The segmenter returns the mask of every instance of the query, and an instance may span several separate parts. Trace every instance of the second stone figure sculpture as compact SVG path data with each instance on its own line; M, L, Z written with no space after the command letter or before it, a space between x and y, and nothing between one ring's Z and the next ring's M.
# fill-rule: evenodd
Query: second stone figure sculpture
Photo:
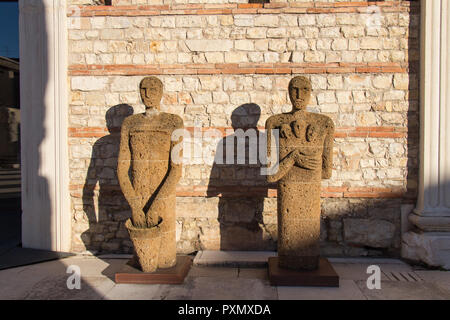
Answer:
M124 120L121 131L120 149L118 163L118 177L121 188L131 208L132 217L126 223L135 251L135 258L144 272L153 272L159 268L170 268L176 265L176 216L175 212L176 198L176 185L181 176L182 167L181 162L176 162L171 157L173 147L182 141L172 141L172 133L177 129L183 128L183 121L179 116L160 111L160 103L163 92L163 84L157 77L148 77L143 79L140 85L140 92L142 100L146 107L145 113L129 116Z
M319 259L319 246L321 211L320 201L321 185L321 180L331 178L334 134L334 123L328 116L307 112L306 108L310 101L312 88L309 80L304 77L295 77L290 81L288 90L293 107L291 112L275 115L269 118L266 123L266 128L268 135L268 155L271 160L271 152L277 152L278 163L275 172L267 177L268 182L278 182L278 257L269 262L269 272L272 284L285 285L335 285L338 278L328 261ZM274 129L279 131L279 148L272 149L271 139ZM315 271L319 272L302 273L293 271ZM323 272L328 278L324 281Z

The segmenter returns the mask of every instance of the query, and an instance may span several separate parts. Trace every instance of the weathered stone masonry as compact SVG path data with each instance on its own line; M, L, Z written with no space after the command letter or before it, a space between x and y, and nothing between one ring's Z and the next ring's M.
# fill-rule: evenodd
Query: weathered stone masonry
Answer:
M81 23L69 12L72 27L69 31L70 116L69 120L70 182L73 216L73 251L130 252L131 244L123 223L130 215L128 206L120 191L116 175L119 129L124 117L132 113L143 112L144 107L139 100L138 84L144 75L157 75L164 83L163 109L182 116L186 127L225 130L236 126L235 109L250 103L254 112L246 117L261 131L268 116L290 110L287 89L288 81L296 74L306 75L312 80L313 98L309 110L329 115L336 124L333 178L322 183L322 251L329 255L399 255L402 212L409 213L415 201L417 180L418 127L418 78L417 74L419 15L417 1L353 2L320 2L308 1L255 5L230 3L166 4L153 5L153 1L119 1L111 6L80 6ZM265 183L258 166L244 165L209 166L199 163L184 166L183 176L177 189L178 251L186 253L201 249L267 250L276 248L276 189ZM367 8L374 3L379 9L380 26L366 23L373 14ZM216 145L204 145L215 151Z

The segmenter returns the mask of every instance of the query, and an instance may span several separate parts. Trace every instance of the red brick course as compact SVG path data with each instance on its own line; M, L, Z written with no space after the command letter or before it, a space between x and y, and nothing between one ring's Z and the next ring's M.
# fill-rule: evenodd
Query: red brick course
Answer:
M142 16L165 15L178 15L182 14L203 15L234 14L295 14L308 13L312 14L329 13L347 13L366 12L368 6L376 5L380 8L382 12L408 12L417 8L418 4L413 1L388 1L366 2L363 1L359 2L316 2L294 3L278 3L256 4L182 4L160 5L138 5L116 6L79 6L80 10L80 15L84 17L103 16ZM69 8L68 16L75 16L73 8Z
M181 197L207 197L209 193L213 193L219 197L260 197L277 198L277 190L273 185L268 189L263 187L247 186L223 186L214 187L210 186L177 186L176 196ZM405 191L402 189L362 187L358 188L346 187L323 187L321 193L321 198L381 198L385 199L396 198L401 198L405 196ZM83 189L86 185L70 185L69 189L72 197L81 198ZM102 187L102 191L121 191L119 186L110 185L112 186ZM98 190L98 185L93 189Z
M400 63L393 62L384 64L364 63L351 64L347 63L241 63L193 64L129 65L69 65L69 75L74 76L94 76L119 75L126 76L149 75L163 75L161 74L176 75L217 74L326 74L347 73L351 74L360 73L406 73L410 71L407 63Z

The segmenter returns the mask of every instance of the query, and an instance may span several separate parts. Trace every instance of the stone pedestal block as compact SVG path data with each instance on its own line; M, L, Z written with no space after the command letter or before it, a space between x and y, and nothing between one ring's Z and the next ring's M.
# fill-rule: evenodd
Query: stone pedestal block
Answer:
M176 265L170 268L162 269L158 269L155 271L150 273L142 272L137 265L134 265L132 260L126 264L120 272L115 274L115 283L138 284L182 284L189 271L192 264L192 259L188 256L178 256L177 259Z
M280 268L279 264L278 257L268 258L269 270L269 278L271 285L282 286L308 286L331 287L339 287L339 277L332 266L326 258L320 258L319 261L318 268L314 270L308 270L302 271Z

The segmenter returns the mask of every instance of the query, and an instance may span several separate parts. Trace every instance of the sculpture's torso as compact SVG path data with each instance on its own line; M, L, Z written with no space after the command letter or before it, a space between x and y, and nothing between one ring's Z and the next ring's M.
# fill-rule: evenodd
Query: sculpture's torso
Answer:
M129 117L127 124L129 127L129 139L131 158L131 181L136 193L141 196L144 201L147 201L163 181L169 169L171 145L171 137L172 133L176 128L173 114L159 113L149 117L144 114L140 114Z

